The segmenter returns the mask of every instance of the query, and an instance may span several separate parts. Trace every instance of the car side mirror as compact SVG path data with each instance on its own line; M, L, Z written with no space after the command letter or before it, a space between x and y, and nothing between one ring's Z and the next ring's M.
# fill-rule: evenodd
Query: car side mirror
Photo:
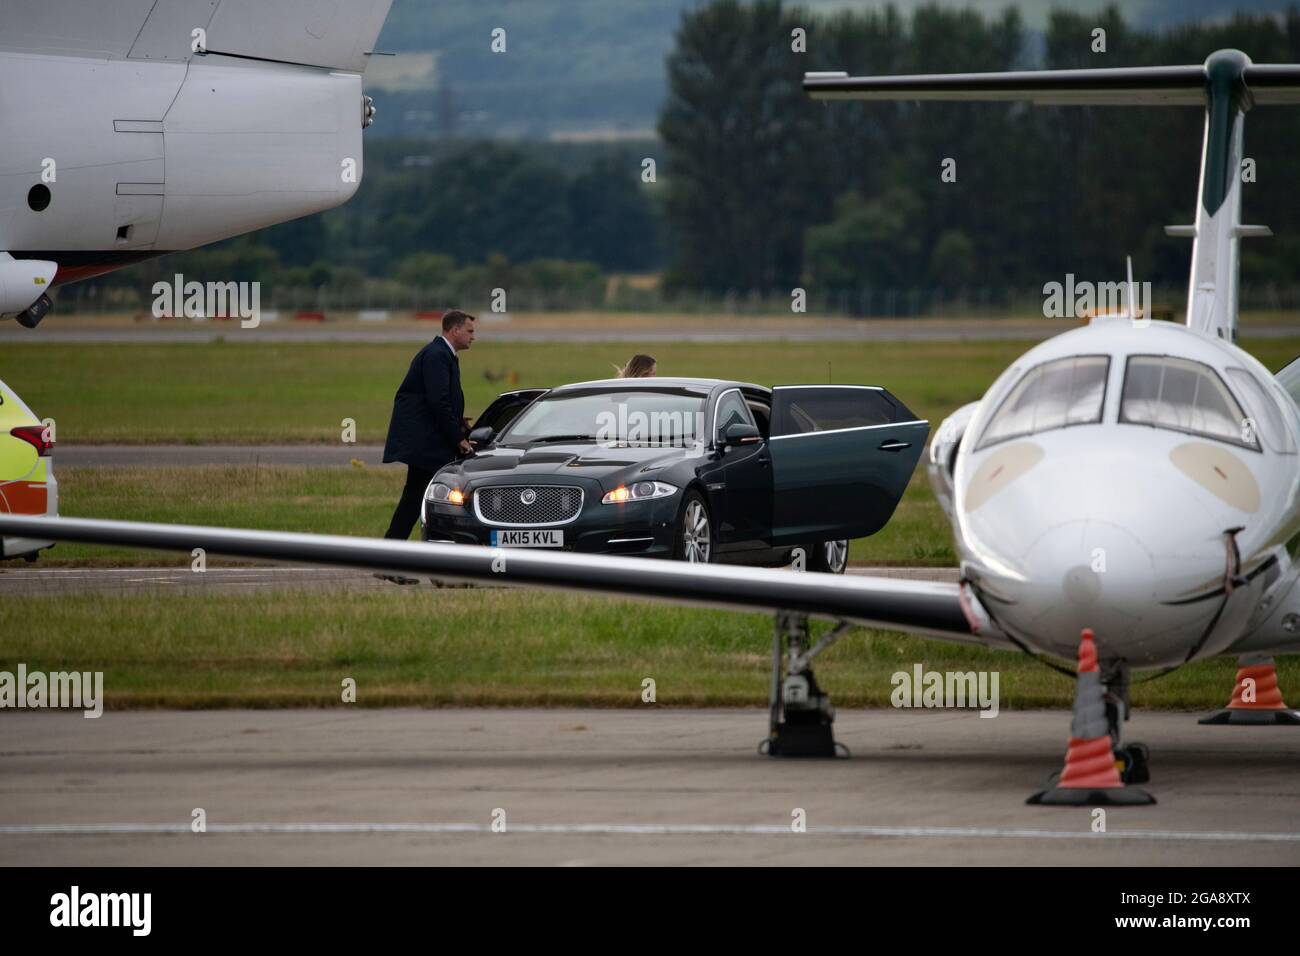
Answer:
M487 445L492 439L494 434L493 429L489 426L482 426L471 431L468 437L469 442L477 447L481 447Z
M761 433L755 425L737 422L729 425L723 431L723 442L724 446L753 444L761 441Z

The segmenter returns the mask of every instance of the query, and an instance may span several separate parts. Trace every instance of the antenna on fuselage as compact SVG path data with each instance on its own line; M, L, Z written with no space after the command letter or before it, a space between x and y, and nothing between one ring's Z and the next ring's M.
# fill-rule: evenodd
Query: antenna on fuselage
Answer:
M1132 255L1126 256L1127 266L1127 296L1128 300L1127 317L1130 321L1135 321L1138 317L1136 287L1134 280L1133 270Z

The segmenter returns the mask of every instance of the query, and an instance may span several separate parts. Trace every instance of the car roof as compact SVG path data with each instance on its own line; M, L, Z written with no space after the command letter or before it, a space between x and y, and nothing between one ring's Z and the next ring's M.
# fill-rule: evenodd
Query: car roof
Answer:
M655 376L639 378L611 378L568 384L556 387L553 391L559 392L571 389L583 389L607 387L611 389L630 390L649 390L691 388L703 388L711 390L717 386L726 385L768 392L766 387L740 381L706 378Z

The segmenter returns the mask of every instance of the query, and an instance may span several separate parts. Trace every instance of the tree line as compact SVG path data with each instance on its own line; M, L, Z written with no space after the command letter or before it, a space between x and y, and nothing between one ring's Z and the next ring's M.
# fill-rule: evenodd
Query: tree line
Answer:
M924 310L944 296L996 304L999 290L1030 291L1069 273L1096 281L1120 277L1131 253L1139 279L1172 289L1187 282L1188 244L1164 235L1163 225L1192 221L1204 114L1198 109L812 101L800 86L805 71L846 70L852 75L1200 63L1214 49L1237 46L1258 62L1300 61L1300 14L1245 16L1157 31L1136 29L1113 7L1094 15L1055 11L1043 36L1028 32L1014 8L998 16L933 7L816 13L775 0L716 0L683 12L666 65L669 91L658 121L659 140L589 144L484 140L370 140L359 194L343 207L203 249L149 262L96 281L88 290L143 289L177 271L206 278L258 279L274 288L364 292L395 301L480 303L498 286L529 291L524 308L607 304L613 273L660 273L671 300L788 301L793 288L806 288L809 304L868 314ZM1243 287L1292 284L1300 268L1300 111L1264 106L1246 117L1246 149L1255 173L1245 188L1245 220L1270 225L1277 236L1244 244ZM652 306L664 297L626 289L622 304Z
M1031 107L1020 104L819 102L810 100L800 88L804 71L845 70L854 75L1005 70L1027 68L1094 68L1202 62L1216 48L1237 47L1259 62L1296 62L1300 55L1300 14L1236 17L1155 32L1132 29L1115 6L1093 16L1058 10L1050 15L1041 62L1030 63L1030 38L1014 8L994 18L969 10L920 7L909 20L892 8L815 15L776 0L720 0L684 14L668 64L670 93L658 126L667 157L666 207L670 284L696 289L817 287L831 289L1040 285L1070 272L1096 280L1121 275L1130 252L1142 278L1165 286L1187 281L1188 241L1166 238L1163 225L1193 221L1204 111L1126 107ZM1248 245L1243 256L1244 282L1292 282L1300 266L1300 114L1284 106L1253 110L1246 120L1246 152L1254 161L1254 181L1246 186L1244 216L1271 225L1279 237Z

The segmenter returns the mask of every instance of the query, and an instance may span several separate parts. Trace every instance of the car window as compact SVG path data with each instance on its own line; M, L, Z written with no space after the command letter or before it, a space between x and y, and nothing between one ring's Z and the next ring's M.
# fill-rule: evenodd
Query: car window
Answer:
M1258 450L1258 441L1248 426L1247 416L1214 369L1199 362L1168 356L1133 356L1128 359L1120 408L1120 422L1141 424L1199 435Z
M715 440L721 437L727 427L735 423L739 423L751 425L755 424L743 397L738 390L732 390L724 393L720 398L717 405L715 416Z
M1054 360L1030 368L1010 390L985 428L978 449L995 443L1056 428L1100 422L1110 361L1108 356L1086 355Z
M523 394L525 395L504 396L497 399L480 417L476 423L476 427L490 427L494 434L499 434L520 412L527 404L534 400L536 394Z
M866 387L798 386L778 391L783 400L775 404L773 427L774 433L782 436L849 428L870 427L889 424L899 419L900 411L892 400L880 390Z

